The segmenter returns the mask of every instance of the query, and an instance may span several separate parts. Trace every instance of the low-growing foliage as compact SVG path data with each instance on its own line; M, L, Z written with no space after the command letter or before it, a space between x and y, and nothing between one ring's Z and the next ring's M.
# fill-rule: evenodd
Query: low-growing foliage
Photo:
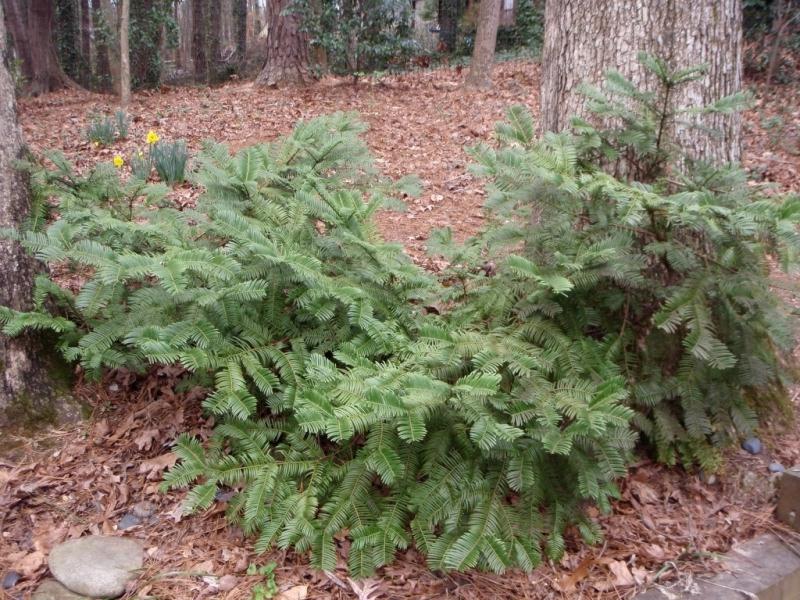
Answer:
M185 142L182 139L174 142L159 141L151 146L150 155L152 164L162 181L168 184L172 185L185 182L185 176L186 166L188 159L188 153Z
M98 145L105 146L111 145L115 141L116 133L116 125L115 120L107 116L98 115L94 115L91 119L86 131L87 138L91 142Z
M87 281L76 295L40 276L32 313L0 309L6 334L44 327L61 333L60 350L92 375L117 366L141 371L150 363L181 363L191 383L209 388L203 404L218 425L207 444L184 434L174 448L181 460L166 476L165 487L192 486L185 507L198 511L211 506L220 487L234 491L227 513L265 549L272 545L310 552L314 566L328 570L337 567L337 538L349 537L348 563L353 576L366 576L413 544L435 569L532 569L543 549L553 558L564 551L563 530L573 524L587 542L599 539L599 528L582 510L589 501L608 511L640 431L653 442L661 459L715 464L715 446L754 426L753 400L782 392L781 351L792 345L779 305L769 289L769 255L788 267L796 259L799 200L764 196L732 169L679 173L653 166L670 158L645 138L658 134L657 125L639 125L629 136L577 122L577 132L536 137L530 116L516 107L496 130L500 146L474 149L480 172L490 179L492 227L465 245L453 245L443 230L430 242L433 250L448 255L453 266L443 285L412 264L399 246L385 243L373 232L372 217L394 187L373 173L358 121L341 114L299 124L287 139L230 154L225 147L209 143L197 159L195 182L206 189L196 209L180 211L163 205L165 188L134 179L124 184L110 167L77 179L62 160L56 173L36 172L35 185L60 198L60 221L16 236L42 261L74 265ZM597 166L617 153L647 157L651 181L620 181ZM627 96L630 117L651 121L659 99ZM449 308L442 316L422 310L439 299Z

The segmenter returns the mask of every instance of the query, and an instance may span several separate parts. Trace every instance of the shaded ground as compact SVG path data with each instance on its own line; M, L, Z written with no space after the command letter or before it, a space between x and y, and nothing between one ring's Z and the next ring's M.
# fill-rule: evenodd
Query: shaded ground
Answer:
M544 564L531 574L514 572L499 576L475 572L464 574L429 573L418 553L410 550L375 576L371 594L348 580L343 567L328 575L309 570L304 557L280 551L256 558L251 552L251 542L224 521L224 499L202 516L180 518L181 493L159 493L160 474L174 459L168 449L179 431L207 437L214 425L200 413L197 398L175 394L172 387L182 374L179 368L162 367L141 378L118 372L97 385L78 384L77 393L94 409L91 422L35 437L6 432L0 457L0 574L14 568L26 577L11 591L27 594L46 570L43 560L54 543L89 532L115 534L122 518L141 502L153 503L154 516L124 533L146 541L148 566L131 590L130 598L247 598L258 577L244 575L249 564L276 561L280 590L306 591L308 598L528 598L625 598L654 580L677 591L691 586L693 579L716 569L715 554L726 551L732 543L771 528L788 540L793 536L773 522L774 482L766 467L773 459L787 466L800 463L800 432L786 415L775 415L762 457L731 449L721 474L712 479L640 461L621 484L622 496L609 516L596 515L605 532L605 543L589 549L570 534L567 554L559 564ZM385 237L403 243L417 260L435 269L436 263L424 257L425 240L431 228L449 225L463 238L481 226L482 183L468 174L464 146L490 139L493 126L509 104L521 103L538 112L538 64L523 62L500 65L496 89L488 94L465 92L458 87L464 75L453 68L417 73L355 87L329 79L313 89L291 92L253 89L247 82L211 89L170 89L134 98L130 141L99 150L86 141L85 128L91 112L114 112L113 99L72 90L20 103L25 137L35 152L57 147L84 169L119 152L127 156L143 145L146 131L153 128L165 139L185 138L193 150L209 136L237 148L286 133L296 120L338 110L357 110L370 127L366 137L384 173L394 176L417 173L426 184L422 197L410 201L407 213L382 213L379 224ZM796 87L756 91L756 106L746 114L745 163L756 178L774 181L784 190L800 188L800 96ZM175 201L184 201L196 192L188 187L175 190ZM797 394L787 412L797 412Z

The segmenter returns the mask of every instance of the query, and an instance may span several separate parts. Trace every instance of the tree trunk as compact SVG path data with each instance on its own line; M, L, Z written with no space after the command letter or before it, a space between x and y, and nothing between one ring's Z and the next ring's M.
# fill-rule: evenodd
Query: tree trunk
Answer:
M221 59L220 44L222 32L222 27L221 2L218 0L209 0L206 9L205 35L207 66L206 82L210 84L218 82L220 78L220 69Z
M8 22L16 51L22 62L21 68L25 81L23 92L34 96L75 84L65 74L60 66L53 39L54 7L52 0L3 0L3 6L9 16Z
M461 0L438 0L438 9L439 41L438 50L442 52L453 52L456 48L458 25L458 21L461 15Z
M636 59L639 51L664 58L674 69L706 64L709 68L704 77L677 90L672 100L679 107L707 104L741 89L742 17L740 0L609 0L597 2L591 0L561 0L546 3L541 100L542 130L557 131L567 128L571 116L587 117L585 98L577 91L581 82L600 86L607 71L617 70L641 89L654 89L655 77L646 71ZM678 125L671 133L672 140L681 146L688 156L714 163L738 162L740 155L741 121L739 115L706 115L696 117L703 125L719 132L710 136L707 130Z
M130 60L129 37L130 0L122 0L119 37L120 49L120 104L123 111L127 110L130 104L131 90Z
M111 90L112 86L112 81L109 57L109 49L107 41L107 33L104 28L106 25L106 21L102 6L101 0L92 0L92 23L94 32L95 48L95 63L94 76L97 86L100 91L107 92Z
M91 31L92 27L91 16L90 0L81 0L80 4L81 16L80 24L81 26L80 34L81 46L81 84L85 87L90 88L92 81L91 40Z
M468 87L488 89L492 86L491 77L493 67L501 4L501 0L481 0L480 2L478 22L475 43L470 69L465 82Z
M295 14L281 15L282 11L288 7L290 0L273 0L268 3L268 20L269 26L267 42L267 53L264 66L256 81L257 85L272 87L279 87L287 85L306 85L313 79L309 67L309 43L307 34L300 30L300 17Z
M0 427L20 420L33 421L52 420L72 416L65 412L69 404L59 400L50 376L54 365L46 358L48 354L40 340L30 334L11 338L0 333ZM31 210L27 176L16 168L16 162L22 157L23 149L21 134L17 123L14 85L4 61L0 61L0 180L0 228L19 228ZM33 280L39 264L24 251L18 242L0 238L0 252L3 257L3 267L0 271L0 305L19 311L32 309ZM0 55L6 56L6 33L2 7L0 4Z
M234 0L233 8L234 34L236 45L236 62L240 73L245 71L247 52L247 0Z
M192 32L193 30L192 43L193 67L195 80L199 82L205 82L208 72L205 37L205 0L192 0Z

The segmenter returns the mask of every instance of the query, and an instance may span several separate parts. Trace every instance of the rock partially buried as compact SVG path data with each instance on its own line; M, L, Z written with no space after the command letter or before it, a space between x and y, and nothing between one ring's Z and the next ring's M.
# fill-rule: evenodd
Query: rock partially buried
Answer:
M771 473L783 473L785 470L785 468L781 463L775 462L769 464L768 468Z
M89 536L67 541L57 546L52 550L48 559L49 568L56 579L70 590L79 594L96 598L113 598L124 594L126 583L136 575L135 570L140 569L143 563L143 553L141 545L135 540L128 538L97 536Z
M753 455L761 454L762 448L762 442L757 438L753 437L745 440L742 444L742 448L747 452Z
M31 597L31 600L87 600L86 597L75 593L71 591L54 579L46 579L40 584Z

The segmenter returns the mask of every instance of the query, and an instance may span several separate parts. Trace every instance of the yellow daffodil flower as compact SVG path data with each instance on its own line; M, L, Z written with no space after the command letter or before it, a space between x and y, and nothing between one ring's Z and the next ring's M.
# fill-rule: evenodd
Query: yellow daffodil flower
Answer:
M156 143L160 140L160 138L157 133L153 130L151 130L147 133L146 140L147 144L152 145Z
M113 157L113 163L116 168L121 168L124 164L124 160L122 156L118 154Z

